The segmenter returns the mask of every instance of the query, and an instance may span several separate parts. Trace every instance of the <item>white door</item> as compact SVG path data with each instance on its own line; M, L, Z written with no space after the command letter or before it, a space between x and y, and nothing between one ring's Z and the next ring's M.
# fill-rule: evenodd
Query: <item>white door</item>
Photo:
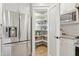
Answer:
M49 47L48 45L49 49L48 48L49 52L49 56L50 55L54 56L59 55L59 38L57 39L56 37L60 37L60 15L59 10L60 8L58 3L53 5L51 5L53 6L49 8Z

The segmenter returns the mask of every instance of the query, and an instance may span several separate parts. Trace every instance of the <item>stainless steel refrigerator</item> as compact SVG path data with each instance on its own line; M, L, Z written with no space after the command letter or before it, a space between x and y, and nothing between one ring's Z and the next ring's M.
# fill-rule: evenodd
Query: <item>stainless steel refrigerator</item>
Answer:
M3 32L2 47L2 56L28 56L32 54L32 48L31 43L32 45L31 38L31 19L29 18L32 18L28 15L31 15L27 13L26 15L26 13L22 13L18 12L5 9L3 9L3 14L2 12L3 16Z

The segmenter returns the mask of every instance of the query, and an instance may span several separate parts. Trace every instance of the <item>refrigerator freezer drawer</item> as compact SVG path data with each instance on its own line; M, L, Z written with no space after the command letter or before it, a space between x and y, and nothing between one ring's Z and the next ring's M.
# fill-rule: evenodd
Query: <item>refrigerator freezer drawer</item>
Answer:
M29 44L31 43L29 42L22 42L20 43L8 44L2 46L2 55L5 56L26 56L30 55L30 51L31 47Z

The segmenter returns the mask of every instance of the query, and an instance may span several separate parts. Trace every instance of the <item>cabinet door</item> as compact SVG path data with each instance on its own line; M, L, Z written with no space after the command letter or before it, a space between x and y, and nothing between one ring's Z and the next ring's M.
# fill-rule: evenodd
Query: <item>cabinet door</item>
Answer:
M60 40L60 55L63 56L75 56L75 51L74 40L69 39L65 39L63 38L61 39Z

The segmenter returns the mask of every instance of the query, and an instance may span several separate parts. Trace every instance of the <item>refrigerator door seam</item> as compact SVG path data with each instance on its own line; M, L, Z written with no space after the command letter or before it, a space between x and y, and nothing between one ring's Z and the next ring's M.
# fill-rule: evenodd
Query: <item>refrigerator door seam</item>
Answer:
M10 44L18 43L23 42L29 42L31 40L22 40L24 41L12 42L3 44L3 45Z

